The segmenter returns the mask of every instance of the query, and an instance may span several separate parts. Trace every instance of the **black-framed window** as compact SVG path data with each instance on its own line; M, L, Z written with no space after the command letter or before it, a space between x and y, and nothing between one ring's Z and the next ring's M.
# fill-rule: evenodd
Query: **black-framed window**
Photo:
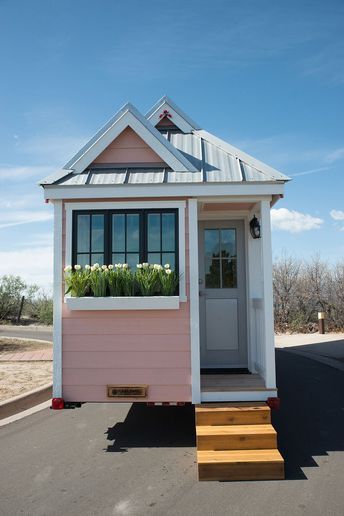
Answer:
M172 269L178 270L178 209L145 209L143 210L82 210L73 212L72 264L89 265L96 263L103 264L128 263L131 268L136 268L136 264L146 262L164 265L168 263Z

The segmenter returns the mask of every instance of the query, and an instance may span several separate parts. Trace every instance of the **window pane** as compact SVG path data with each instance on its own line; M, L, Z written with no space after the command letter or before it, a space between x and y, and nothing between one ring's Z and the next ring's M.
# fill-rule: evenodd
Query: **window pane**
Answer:
M173 253L163 253L162 256L162 265L169 264L171 269L174 270L175 270L175 254Z
M131 270L132 269L134 272L137 268L136 266L139 262L139 254L134 254L128 253L127 256L127 262Z
M222 284L223 288L237 288L237 263L236 259L231 259L233 260L221 260L222 262Z
M218 259L206 259L205 262L205 284L206 288L220 288L220 260Z
M139 214L127 214L127 252L135 251L138 252L139 250Z
M77 262L75 262L83 267L89 264L89 254L77 254Z
M100 214L93 214L92 217L92 252L104 252L104 215Z
M152 213L148 215L148 252L156 251L160 251L161 246L160 235L160 214Z
M95 265L93 264L98 263L99 265L103 265L104 263L104 254L97 253L93 253L91 256L91 261L90 265Z
M160 264L161 260L160 253L148 253L148 263L151 264Z
M112 215L112 251L123 252L125 251L125 215L120 214Z
M90 215L77 215L77 252L90 252Z
M125 254L119 253L113 253L112 256L112 263L113 265L117 263L125 263Z
M162 213L162 251L174 251L175 247L175 213Z
M222 229L221 232L221 256L224 258L235 257L236 255L236 233L235 229Z
M208 258L216 258L220 256L220 233L218 229L205 229L204 232L205 252L205 256Z

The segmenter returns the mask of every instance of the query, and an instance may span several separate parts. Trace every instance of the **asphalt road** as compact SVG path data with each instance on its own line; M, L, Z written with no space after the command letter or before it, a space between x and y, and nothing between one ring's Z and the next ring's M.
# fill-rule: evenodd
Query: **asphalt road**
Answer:
M53 338L52 335L52 327L27 326L7 326L0 326L0 337L12 337L44 340L52 342Z
M0 514L8 516L25 515L31 516L107 515L216 516L220 515L285 516L305 515L320 516L342 516L344 512L344 400L344 372L286 351L277 351L278 377L282 407L273 417L279 436L280 449L286 460L286 480L265 482L198 482L195 459L194 417L192 407L147 407L136 404L85 404L79 409L59 411L44 410L0 429Z

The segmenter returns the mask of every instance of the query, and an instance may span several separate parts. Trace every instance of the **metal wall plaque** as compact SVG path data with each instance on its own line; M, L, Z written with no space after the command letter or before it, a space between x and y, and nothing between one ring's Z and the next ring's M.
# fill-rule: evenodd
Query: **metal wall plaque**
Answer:
M147 397L148 385L107 385L107 396L114 398L143 398Z

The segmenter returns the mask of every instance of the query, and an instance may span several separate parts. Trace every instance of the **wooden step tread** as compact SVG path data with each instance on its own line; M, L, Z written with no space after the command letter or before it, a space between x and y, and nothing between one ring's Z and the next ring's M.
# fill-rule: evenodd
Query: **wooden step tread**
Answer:
M230 464L253 463L276 463L283 464L284 462L281 455L277 449L259 449L257 450L219 450L215 451L211 450L197 451L197 460L199 465L206 464Z
M270 408L264 403L252 403L246 404L242 403L233 405L215 404L204 404L200 405L195 408L196 413L213 412L241 412L252 411L254 412L258 411L269 412Z
M209 435L214 436L220 436L243 435L261 435L263 434L276 435L276 431L271 424L253 424L249 425L200 425L196 426L196 436L205 436Z

